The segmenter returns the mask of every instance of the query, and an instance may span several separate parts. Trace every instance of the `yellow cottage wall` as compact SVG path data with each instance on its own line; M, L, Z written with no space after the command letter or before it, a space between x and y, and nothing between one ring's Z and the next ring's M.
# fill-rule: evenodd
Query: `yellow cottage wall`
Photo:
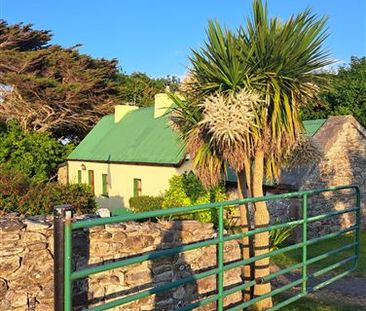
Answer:
M134 178L141 179L142 189L142 195L146 195L157 196L163 194L168 187L168 180L174 175L181 174L185 172L189 172L192 168L191 162L187 161L181 166L177 168L175 167L154 166L142 165L116 164L76 161L68 161L68 183L73 184L78 183L78 170L82 171L82 183L88 184L88 170L94 170L94 178L95 194L97 202L101 207L112 208L125 207L129 207L129 199L133 196ZM102 174L108 174L108 198L102 196ZM81 170L82 163L86 166L86 170Z

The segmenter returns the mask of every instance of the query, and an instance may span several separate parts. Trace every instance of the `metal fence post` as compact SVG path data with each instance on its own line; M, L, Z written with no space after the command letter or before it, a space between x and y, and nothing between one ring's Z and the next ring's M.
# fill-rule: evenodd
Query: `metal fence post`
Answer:
M303 196L303 206L302 210L303 214L302 243L302 292L303 294L307 294L307 219L308 199L308 195L306 192Z
M65 219L67 215L72 217L73 207L70 205L59 205L54 207L53 213L54 217L54 227L53 231L54 237L54 311L64 311L64 283L65 277L64 270L65 272L64 249L64 235Z
M355 223L357 227L355 233L355 243L356 241L355 250L356 259L355 264L355 268L357 268L359 264L360 250L360 243L361 223L361 202L359 186L355 188L356 196L356 207L357 209L355 214L356 218L356 219Z
M218 306L217 310L222 311L224 308L223 300L224 298L223 294L224 290L224 270L223 272L224 264L224 208L221 204L217 209L218 215L218 237L219 241L218 246L218 270L219 268L218 277Z

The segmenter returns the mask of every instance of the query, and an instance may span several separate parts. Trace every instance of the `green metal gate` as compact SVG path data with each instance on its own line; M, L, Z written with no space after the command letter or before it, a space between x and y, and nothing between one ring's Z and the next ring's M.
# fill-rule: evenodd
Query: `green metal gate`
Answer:
M242 291L256 284L256 280L244 283L229 289L224 289L224 272L245 265L249 264L261 259L298 249L302 249L302 262L265 276L261 281L267 282L281 275L300 268L302 272L302 278L261 296L257 297L225 310L235 311L244 309L263 299L277 295L290 289L300 284L302 289L300 293L273 306L270 310L277 310L305 296L310 292L321 288L349 274L355 270L358 263L360 243L360 192L358 186L342 186L323 189L305 191L247 199L152 211L91 220L73 221L69 207L55 208L55 311L72 311L72 285L74 281L82 279L94 274L141 262L217 244L218 249L217 266L213 269L199 273L121 298L87 309L91 311L100 311L123 305L148 296L160 293L185 284L213 275L217 275L217 292L209 297L182 307L180 311L191 310L209 303L216 302L217 310L224 310L223 299L227 296L239 291ZM218 218L217 238L155 251L125 259L76 271L72 271L72 234L74 230L109 224L142 219L192 213L209 209L215 210ZM224 235L224 211L226 207L262 201L270 201L291 198L302 198L302 215L301 219L235 234ZM302 226L302 241L298 243L248 259L236 261L228 264L224 264L224 243L233 240L280 228L288 228L295 225ZM334 192L348 189L354 192L355 205L351 208L308 217L308 201L309 197L327 192ZM322 220L346 213L355 213L355 224L345 229L308 240L307 228L309 223ZM307 250L310 245L339 236L348 232L354 232L354 241L351 243L312 258L308 258ZM350 249L355 250L353 255L314 273L308 273L308 265ZM307 284L310 277L317 277L350 263L353 263L352 267L341 273L335 275L311 288Z

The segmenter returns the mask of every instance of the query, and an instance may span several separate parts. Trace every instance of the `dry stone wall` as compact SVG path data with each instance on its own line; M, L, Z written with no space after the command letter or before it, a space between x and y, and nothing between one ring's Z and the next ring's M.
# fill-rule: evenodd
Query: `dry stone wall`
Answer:
M14 214L10 214L0 219L0 310L53 310L53 230L51 217L39 217L25 218ZM209 239L217 236L212 224L204 224L194 221L154 222L132 222L95 227L88 230L79 230L74 233L73 254L74 254L73 267L77 269L109 262L139 254ZM74 304L76 311L86 306L93 306L132 294L210 269L216 266L217 249L215 245L171 256L148 261L93 275L86 279L75 282L74 289ZM211 276L163 293L144 298L113 310L173 310L216 292L216 276ZM225 243L225 262L231 262L241 258L239 244L235 241ZM225 273L225 287L241 284L240 269L233 269ZM231 304L241 300L241 294L237 293L226 298L225 304ZM215 310L215 304L203 306L198 310Z
M321 133L317 134L315 137L317 141L324 149L325 153L321 161L316 165L310 169L306 170L299 170L304 174L297 174L295 179L298 183L299 191L306 190L325 188L344 185L355 185L359 186L361 193L361 224L365 229L366 225L366 140L366 131L351 117L333 117L332 122L327 122L326 129L320 129ZM343 210L355 206L355 198L354 191L346 190L334 192L328 192L309 197L308 212L309 217L333 211ZM300 199L291 199L268 202L269 210L272 222L284 222L301 217L302 203ZM310 237L318 236L341 229L349 227L355 223L354 213L347 213L318 222L309 225L308 232Z
M323 159L313 170L301 187L301 190L320 188L326 188L334 186L347 185L355 185L359 186L361 193L361 214L362 224L366 225L366 211L365 207L366 197L366 153L365 134L363 129L358 127L352 122L345 122L335 136L332 145L328 150ZM345 190L341 191L324 193L311 198L309 204L309 211L310 215L316 215L330 211L341 210L355 206L355 197L353 191ZM324 221L314 224L313 229L319 234L323 234L341 228L346 228L355 223L354 213L348 213L334 218L330 218Z

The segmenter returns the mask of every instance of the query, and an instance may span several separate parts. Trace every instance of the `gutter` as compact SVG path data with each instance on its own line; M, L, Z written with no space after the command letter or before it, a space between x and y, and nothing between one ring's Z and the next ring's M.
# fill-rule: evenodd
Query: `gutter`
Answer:
M115 164L133 165L150 166L172 167L176 167L176 168L180 167L184 163L186 159L184 157L182 160L177 163L165 163L143 162L123 161L113 161L99 160L95 160L75 159L67 159L68 162L81 162L96 163Z

